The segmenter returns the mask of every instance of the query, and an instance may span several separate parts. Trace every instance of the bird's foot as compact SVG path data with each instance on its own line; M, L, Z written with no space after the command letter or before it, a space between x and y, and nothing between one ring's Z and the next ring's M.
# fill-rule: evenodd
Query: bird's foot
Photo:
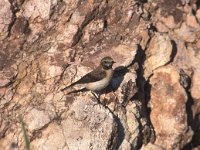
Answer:
M95 102L97 102L97 104L101 104L100 97L100 95L94 92L91 92L93 95L95 99Z

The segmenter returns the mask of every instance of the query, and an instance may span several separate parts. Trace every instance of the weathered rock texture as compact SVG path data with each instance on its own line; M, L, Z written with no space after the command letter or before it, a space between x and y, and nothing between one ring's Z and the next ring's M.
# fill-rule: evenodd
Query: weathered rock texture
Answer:
M0 149L10 150L15 149L26 149L24 136L21 128L22 122L18 121L21 115L23 119L27 135L30 140L30 148L38 150L55 150L59 149L68 150L88 149L101 150L123 150L142 149L146 150L179 149L198 149L200 145L200 66L200 3L196 0L154 0L148 1L134 0L26 0L0 0ZM115 71L114 76L108 88L102 92L100 99L101 104L97 104L91 92L83 92L71 94L59 90L79 79L98 65L101 58L108 55L117 62L114 66Z
M156 139L155 143L167 149L173 149L177 148L179 149L183 148L185 144L191 141L193 133L187 123L188 117L187 119L186 103L188 98L186 93L184 89L179 82L180 78L178 71L174 67L170 66L165 66L155 70L153 75L150 80L151 88L151 110L152 110L150 115L152 123L155 129ZM161 88L164 86L166 88Z

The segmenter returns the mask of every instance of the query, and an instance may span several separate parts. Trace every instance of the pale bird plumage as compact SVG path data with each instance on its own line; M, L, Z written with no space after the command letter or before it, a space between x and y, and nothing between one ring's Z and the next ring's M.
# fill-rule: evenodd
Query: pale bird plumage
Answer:
M100 65L95 69L87 74L77 81L68 86L61 90L62 91L76 85L80 85L85 89L96 92L100 91L106 88L109 84L112 78L114 72L112 67L114 63L115 63L111 57L108 56L101 59ZM73 92L75 92L81 90L77 90ZM68 92L71 93L73 93L72 92Z

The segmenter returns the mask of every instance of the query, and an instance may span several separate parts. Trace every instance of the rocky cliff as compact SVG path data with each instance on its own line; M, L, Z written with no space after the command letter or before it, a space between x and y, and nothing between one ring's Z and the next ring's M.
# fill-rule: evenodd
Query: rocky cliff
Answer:
M122 150L133 150L138 149L149 150L200 149L200 15L200 2L195 0L93 0L0 0L0 148L5 150L28 149L25 141L27 140L31 150ZM93 95L89 92L82 92L70 94L59 90L77 80L97 66L103 56L110 56L117 62L114 66L115 72L109 87L100 95L101 104L96 103Z

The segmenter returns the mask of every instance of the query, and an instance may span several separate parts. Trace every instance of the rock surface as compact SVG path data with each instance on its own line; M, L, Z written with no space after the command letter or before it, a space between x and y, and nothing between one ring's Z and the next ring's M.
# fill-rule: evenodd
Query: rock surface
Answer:
M192 78L191 93L191 95L194 101L193 110L193 116L194 118L196 114L197 116L200 112L200 94L199 92L200 88L199 90L200 86L200 70L196 70L193 75Z
M179 82L180 78L179 74L174 67L170 66L165 66L155 70L153 75L150 80L151 88L151 98L150 102L151 108L151 112L150 116L152 123L155 128L156 139L155 143L167 149L180 149L184 147L184 144L191 141L193 133L187 123L187 116L186 109L187 97L186 93L184 89Z
M200 41L200 9L198 0L170 0L154 1L128 0L124 1L118 0L83 0L0 0L0 149L10 150L17 149L26 149L24 135L21 128L22 124L18 116L22 116L31 149L43 150L98 149L126 150L139 149L149 150L159 149L200 149L200 102L199 88ZM70 94L59 90L77 80L96 67L103 56L110 56L117 62L114 66L115 72L111 83L102 93L100 97L101 104L97 104L94 97L89 91Z
M9 30L9 25L11 24L13 16L12 12L11 8L10 10L11 5L8 0L2 0L0 3L0 40L4 39L8 34Z
M152 74L152 71L170 62L172 51L173 50L172 43L168 35L166 34L156 34L152 39L150 43L150 45L146 52L146 55L147 59L145 61L144 67L145 71L145 75L144 75L146 79Z

